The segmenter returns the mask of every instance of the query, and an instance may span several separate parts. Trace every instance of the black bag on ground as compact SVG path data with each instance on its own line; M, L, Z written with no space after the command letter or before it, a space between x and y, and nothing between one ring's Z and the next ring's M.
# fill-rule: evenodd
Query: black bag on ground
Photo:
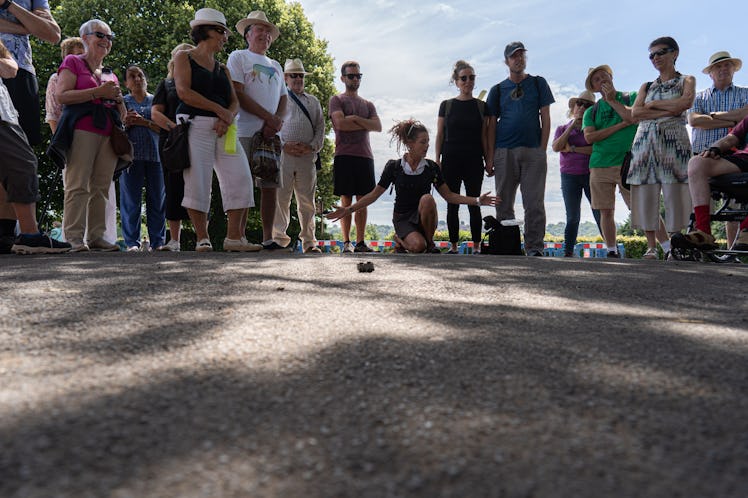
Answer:
M189 144L188 138L190 121L180 118L180 123L169 131L161 150L161 159L162 165L168 172L179 172L190 167Z
M506 255L522 255L520 232L519 226L504 226L493 216L487 216L483 218L485 228L488 238L488 244L484 240L481 244L481 254Z

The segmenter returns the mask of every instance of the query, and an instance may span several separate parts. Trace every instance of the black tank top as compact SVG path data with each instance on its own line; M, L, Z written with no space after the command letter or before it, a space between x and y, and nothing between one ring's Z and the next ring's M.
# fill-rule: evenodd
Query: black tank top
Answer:
M228 108L231 96L231 83L226 75L220 64L216 61L212 72L206 69L192 59L191 54L188 54L191 70L191 89L209 100L217 103L224 108ZM211 111L190 106L181 101L177 109L177 114L187 114L192 115L216 117L216 114Z

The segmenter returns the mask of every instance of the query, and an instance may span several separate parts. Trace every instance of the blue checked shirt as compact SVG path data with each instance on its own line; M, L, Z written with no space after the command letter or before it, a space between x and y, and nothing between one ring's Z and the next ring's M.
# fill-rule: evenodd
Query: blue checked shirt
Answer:
M748 87L742 87L731 85L723 91L721 91L713 87L702 91L697 94L692 108L688 110L688 113L695 113L708 115L712 112L720 112L734 110L748 105ZM692 148L694 155L707 149L715 142L719 140L728 134L728 128L722 128L706 130L694 127L692 130Z
M151 162L160 162L158 150L158 145L159 135L144 126L132 126L127 129L128 137L133 144L135 160ZM151 120L151 107L154 95L148 94L142 103L138 103L130 93L123 98L125 106L129 110L135 110L146 119Z

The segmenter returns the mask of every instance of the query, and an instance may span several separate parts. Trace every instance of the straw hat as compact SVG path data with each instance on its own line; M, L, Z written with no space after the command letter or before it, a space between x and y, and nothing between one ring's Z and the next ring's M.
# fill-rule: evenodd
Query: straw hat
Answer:
M271 30L271 35L274 42L280 35L280 31L275 25L269 22L264 12L259 10L250 12L247 17L241 20L236 24L236 28L240 35L244 37L246 28L251 25L258 24L262 24L268 26Z
M194 20L190 21L190 27L193 28L202 25L215 25L227 28L226 20L224 14L217 10L210 8L203 8L196 11Z
M705 74L709 74L710 71L713 65L727 60L732 61L735 67L735 71L740 70L742 66L742 62L740 59L731 57L728 51L719 51L712 55L709 59L709 65L701 71Z
M591 85L591 78L593 74L600 70L605 70L612 78L613 72L609 65L600 65L589 69L587 77L585 81L585 86L588 91L593 92Z
M284 66L284 74L292 73L311 74L304 70L302 62L298 57L294 59L287 59Z
M596 101L595 95L590 91L584 90L586 91L581 92L578 97L571 98L569 101L569 109L573 109L574 106L578 100L588 101L592 106Z

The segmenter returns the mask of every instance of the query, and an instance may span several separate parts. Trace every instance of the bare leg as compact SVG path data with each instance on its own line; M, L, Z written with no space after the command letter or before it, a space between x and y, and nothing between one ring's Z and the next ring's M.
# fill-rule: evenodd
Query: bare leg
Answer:
M434 245L433 239L438 221L437 207L434 198L429 194L425 194L420 198L418 210L421 228L423 232L426 243L426 247L429 248Z
M20 225L20 229L22 233L33 234L39 232L36 219L36 204L34 203L25 204L17 203L10 203L9 206L11 206L14 212L13 218L17 218Z
M237 240L244 236L244 231L241 223L242 219L246 219L247 208L243 209L234 209L226 211L228 219L227 224L227 238ZM263 224L264 226L264 219Z
M16 219L16 213L13 206L7 201L7 195L5 189L0 184L0 219L12 220Z
M261 188L261 201L260 210L263 233L263 242L267 241L272 239L272 231L275 213L277 192L277 188Z
M179 241L181 234L181 220L167 220L169 228L171 240Z
M602 231L602 237L607 247L617 247L616 238L616 229L614 215L614 209L600 209L600 223Z
M207 228L207 213L188 208L187 210L196 232L197 240L207 239L209 238Z
M350 237L351 219L352 219L351 215L347 215L340 219L342 235L344 241L349 241ZM352 203L352 196L342 195L340 197L342 207L349 207Z
M419 231L415 231L408 234L402 241L402 245L404 249L411 253L422 253L426 250L428 246L426 240L423 235Z
M356 211L354 217L356 228L356 240L357 244L360 242L364 242L367 219L367 215L368 213L367 208L363 208ZM357 201L361 199L364 196L356 196Z
M645 235L647 240L647 245L648 249L656 249L657 244L656 240L655 231L645 231ZM658 232L658 237L659 235L659 230Z

